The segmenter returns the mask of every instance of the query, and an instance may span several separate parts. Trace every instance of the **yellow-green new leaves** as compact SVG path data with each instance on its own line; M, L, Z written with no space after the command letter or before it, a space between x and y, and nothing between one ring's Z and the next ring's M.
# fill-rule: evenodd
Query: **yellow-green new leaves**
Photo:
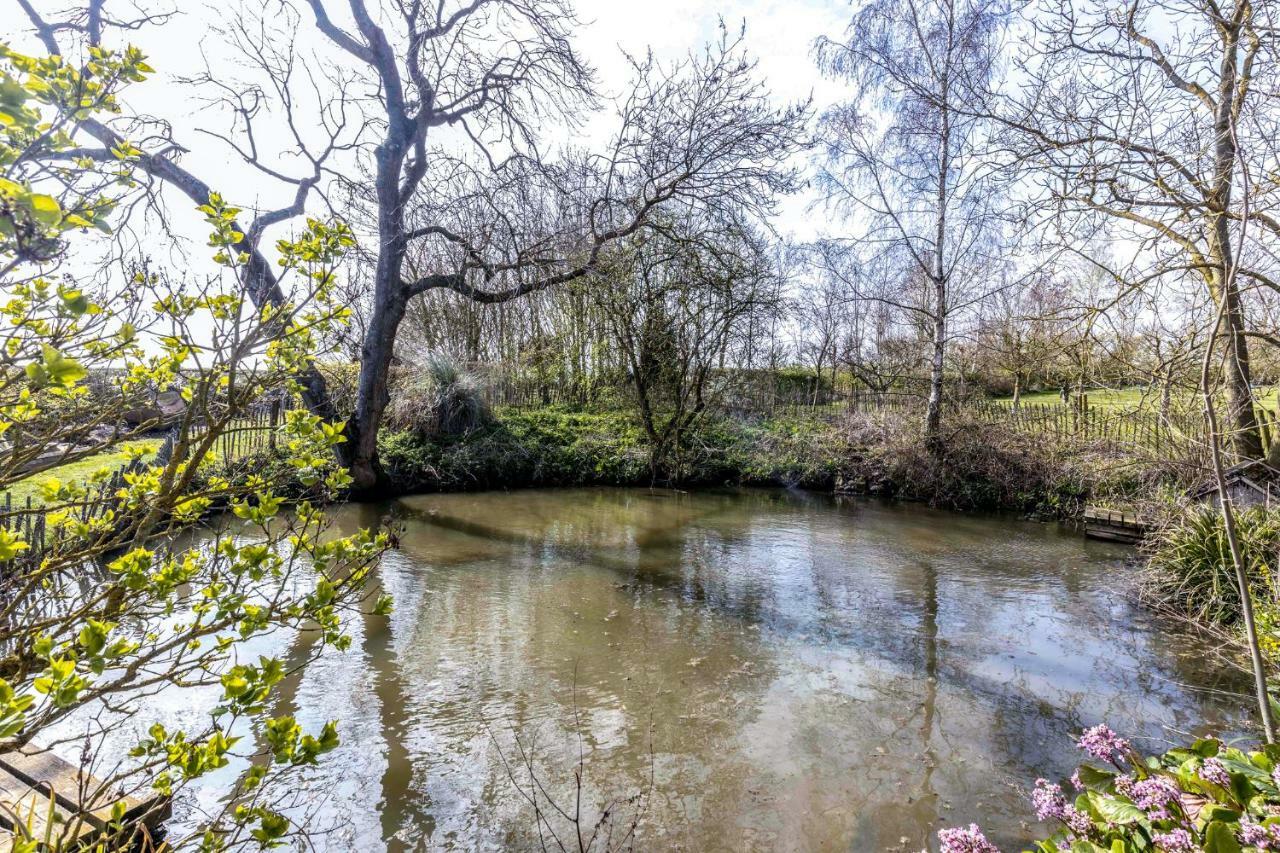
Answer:
M42 356L40 360L29 363L25 369L28 381L32 388L39 389L50 387L67 390L86 377L87 372L77 360L65 356L52 346L45 344L42 348Z
M268 720L265 729L267 743L272 752L273 758L277 763L288 763L295 766L315 764L318 756L339 746L336 721L329 721L323 727L318 737L303 733L300 725L291 717L285 716Z
M181 779L186 780L196 778L212 770L225 766L229 762L228 755L240 738L228 736L217 730L202 742L189 742L184 731L168 732L164 726L158 723L149 728L149 737L142 740L130 751L134 756L145 757L163 756L170 769L159 774L152 784L156 790L167 796L172 794L173 775L172 771L176 771Z
M29 545L16 533L8 530L0 529L0 562L11 560L23 552L29 549Z
M24 726L26 710L31 706L35 699L33 694L27 694L17 695L8 681L0 678L0 741L12 737L20 732Z
M127 164L142 153L127 142L115 148L118 165L113 175L103 174L95 163L63 155L76 144L69 133L76 121L118 111L117 94L124 85L141 80L151 70L136 47L117 52L95 47L89 50L88 61L80 67L69 64L60 56L31 57L0 44L0 251L25 261L44 262L60 254L62 234L75 229L92 227L109 232L107 219L117 202L108 189L117 183L131 184Z
M335 492L349 485L350 477L346 469L335 465L333 448L346 441L342 424L325 422L317 416L303 410L294 410L286 413L285 422L282 429L285 440L286 459L296 471L296 476L304 485L311 486L324 480L326 487Z
M234 815L237 822L245 826L255 821L258 825L249 832L262 849L272 849L282 846L284 837L291 826L289 819L282 815L264 807L252 807L241 805L236 808ZM204 849L222 849L205 847Z
M251 712L263 709L273 687L283 678L285 673L283 664L276 658L260 657L257 665L245 664L233 666L220 678L224 691L224 702L223 709L239 713Z
M49 661L43 675L34 680L33 687L36 692L48 696L56 708L64 708L75 704L81 691L88 686L88 680L78 672L75 659L68 657L53 657Z

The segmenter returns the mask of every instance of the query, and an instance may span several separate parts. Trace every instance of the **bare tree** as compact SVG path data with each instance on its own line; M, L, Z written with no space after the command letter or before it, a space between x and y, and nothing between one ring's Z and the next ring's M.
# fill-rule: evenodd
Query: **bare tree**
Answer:
M363 240L368 272L356 403L340 451L360 491L374 490L386 482L377 459L377 432L386 404L395 342L410 299L433 290L450 290L476 303L499 303L584 277L595 268L606 245L647 228L655 212L665 208L690 210L724 202L763 214L794 177L782 164L797 147L807 107L774 108L741 49L741 36L724 31L706 50L666 69L647 56L632 60L634 84L616 104L617 128L601 153L544 150L547 128L575 130L604 103L571 40L578 21L566 0L474 0L430 4L399 2L301 3L327 52L310 57L294 52L294 27L302 21L288 3L247 0L228 10L223 39L258 84L227 83L220 70L190 79L232 125L214 131L251 169L297 190L290 205L261 214L244 228L237 249L247 256L245 288L255 300L284 301L261 245L266 230L303 212L310 203L341 203ZM163 123L134 121L115 128L90 120L80 129L103 147L77 153L104 158L131 136L141 171L204 204L212 188L177 162L178 147ZM50 52L61 52L58 34L71 31L93 45L103 37L105 0L91 0L59 21L44 20L26 0L19 0ZM298 176L281 170L255 125L271 118L304 154L305 169ZM333 414L318 372L307 375L308 402L323 415ZM297 118L312 94L320 100L310 122ZM145 16L119 25L133 27L160 20Z
M831 382L834 389L840 364L841 346L848 339L852 305L855 300L855 293L849 282L850 276L837 274L819 263L804 279L792 304L792 313L796 322L796 354L811 364L814 370L814 382L811 401L817 405L824 380L824 370L830 369Z
M873 248L878 267L912 267L929 286L922 300L904 301L887 292L876 296L925 317L930 325L929 393L924 423L926 441L936 443L941 413L946 350L954 314L975 303L989 259L987 247L996 219L996 190L991 161L990 123L983 117L992 102L998 39L1007 16L1004 6L964 0L875 0L858 11L843 38L820 38L815 50L820 67L828 75L849 81L855 87L854 98L823 115L822 130L827 162L819 177L829 202L867 225L861 242Z
M727 200L760 212L791 179L778 165L796 146L803 108L774 110L740 49L740 40L726 33L705 51L665 71L649 59L634 61L635 85L618 105L619 125L605 154L548 155L540 149L540 126L548 121L571 127L598 102L592 73L575 51L571 38L578 21L563 0L500 0L451 4L389 3L380 9L352 0L347 22L336 20L323 0L308 0L317 27L378 91L362 144L373 155L350 185L352 198L367 200L364 218L376 236L369 243L371 305L363 347L357 407L347 426L346 457L358 489L374 489L384 480L377 460L377 429L388 400L388 375L395 339L410 299L429 290L449 289L477 302L498 303L587 276L596 266L606 245L646 228L663 207L697 208Z
M1035 278L1024 287L1003 289L987 304L976 336L985 361L989 363L1010 382L1014 406L1020 405L1021 394L1037 380L1044 380L1061 349L1061 341L1071 321L1069 297L1064 283L1047 274Z
M224 93L232 102L233 119L246 142L235 151L262 178L277 185L291 197L286 205L259 211L246 223L234 223L240 237L233 247L245 260L238 270L244 292L257 308L284 306L288 300L265 245L272 230L301 216L321 186L332 159L349 148L353 141L348 120L341 107L346 98L328 96L337 107L322 107L309 123L307 138L297 129L302 117L296 94L282 100L283 112L303 168L291 173L275 168L257 148L254 133L261 106L271 94L253 86L246 89L226 87ZM194 205L208 205L218 189L177 161L185 149L173 139L168 122L147 116L122 114L115 122L101 116L72 116L75 134L86 144L60 152L61 157L73 161L81 158L104 164L116 164L125 151L139 179L146 180L150 208L162 212L154 191L163 186L173 187ZM109 46L103 41L112 30L126 33L168 22L173 12L150 12L136 5L128 17L114 17L106 11L107 0L92 0L68 10L58 19L40 14L29 0L16 0L49 55L63 56ZM292 40L283 40L285 47L270 46L243 23L228 32L228 37L239 40L242 51L280 85L277 95L295 84L297 58L292 52ZM305 404L327 421L336 418L322 375L310 367L298 376ZM325 86L343 87L340 77L324 81L308 80L314 96ZM202 76L212 82L212 73Z
M666 470L679 477L679 455L688 432L711 407L726 383L715 380L730 351L744 340L750 329L781 309L775 271L767 242L740 221L713 219L670 224L660 231L638 235L612 253L602 275L607 283L597 293L616 347L623 356L642 424L651 446L651 472L655 481Z
M1192 273L1201 280L1215 303L1223 308L1222 340L1228 355L1224 380L1227 408L1224 431L1237 455L1257 459L1263 450L1250 388L1249 322L1245 291L1254 285L1277 288L1268 251L1243 241L1237 251L1231 237L1245 215L1273 235L1280 234L1274 215L1277 188L1272 180L1256 185L1243 208L1234 204L1240 192L1241 149L1251 151L1256 174L1266 174L1275 154L1272 144L1249 146L1248 141L1273 139L1276 131L1274 49L1276 30L1262 21L1252 0L1131 0L1121 5L1055 0L1039 11L1034 51L1023 69L1027 81L1016 110L1005 119L1020 136L1021 155L1034 167L1042 197L1057 217L1087 228L1089 221L1108 220L1139 245L1140 263L1123 270L1107 265L1108 274L1138 289L1175 273Z

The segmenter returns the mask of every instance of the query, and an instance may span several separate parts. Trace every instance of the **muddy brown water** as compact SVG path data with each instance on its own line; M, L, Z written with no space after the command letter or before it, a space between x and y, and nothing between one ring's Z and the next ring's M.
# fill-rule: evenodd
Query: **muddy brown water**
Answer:
M328 850L511 849L578 849L575 813L585 842L599 826L592 850L631 841L638 850L922 850L941 826L979 821L1005 850L1015 850L1036 832L1026 794L1038 775L1062 779L1080 758L1069 736L1102 720L1151 749L1193 733L1242 731L1247 725L1247 682L1216 665L1205 642L1132 607L1122 593L1127 551L1045 524L779 491L682 493L621 488L415 496L389 505L345 506L333 512L340 529L373 523L389 511L404 521L401 549L384 560L379 582L397 601L393 616L357 619L350 651L326 654L283 688L275 708L313 726L337 717L344 744L304 775L288 810L315 828L310 844ZM179 832L218 802L241 762L204 781L178 802L171 828ZM298 659L307 652L306 636L270 639L274 652ZM200 709L157 705L156 716L176 723Z

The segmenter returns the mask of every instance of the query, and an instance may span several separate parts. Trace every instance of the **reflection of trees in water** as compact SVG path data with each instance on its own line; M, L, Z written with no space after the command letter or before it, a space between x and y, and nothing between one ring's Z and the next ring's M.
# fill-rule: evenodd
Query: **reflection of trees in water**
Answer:
M570 654L583 677L575 687L584 709L631 708L623 721L586 717L585 746L607 763L614 792L636 782L645 771L631 748L637 732L647 729L650 717L674 722L662 746L670 756L699 756L709 744L736 731L734 701L750 703L751 683L768 684L768 658L740 622L704 608L687 608L670 553L680 554L680 536L644 537L636 547L594 549L587 543L561 544L563 530L546 540L481 522L438 513L421 519L436 528L490 542L494 563L528 564L528 570L495 571L490 565L466 566L454 573L432 570L432 589L416 613L396 613L396 648L415 647L419 652L395 663L390 642L367 625L365 648L376 668L385 738L399 746L405 770L397 770L394 750L384 778L384 836L406 821L420 830L433 826L425 805L411 813L399 800L435 802L444 809L464 809L467 831L485 834L512 823L503 817L513 793L504 783L484 721L501 737L510 732L536 733L550 770L564 763L560 747L572 730L573 667L566 666ZM705 778L681 781L682 767L666 766L667 781L680 795L699 789ZM443 671L430 656L455 654L467 670ZM433 737L431 728L451 727L447 736ZM466 772L467 765L487 766L486 773ZM456 813L440 826L458 829ZM702 712L697 720L681 719L694 711ZM708 657L701 666L689 666L698 657ZM413 547L413 535L401 537Z
M964 519L955 550L947 551L946 515L894 529L902 515L855 509L834 518L825 500L733 495L658 497L603 491L468 498L407 504L403 555L424 565L398 582L428 585L420 602L401 600L392 625L368 616L363 627L388 761L381 780L383 838L405 829L405 843L454 830L481 835L521 831L484 719L502 736L536 732L549 774L571 765L573 672L585 716L584 741L617 794L636 789L648 766L635 741L653 719L660 726L654 820L685 820L705 829L723 821L724 838L740 837L736 817L752 802L751 822L782 801L752 799L750 775L772 770L738 740L755 720L767 732L769 704L779 701L820 713L813 720L786 718L775 732L797 767L808 761L839 783L847 802L831 817L830 838L855 817L868 849L885 849L907 836L911 850L927 842L932 822L958 823L987 788L1045 771L1068 772L1068 735L1103 716L1142 723L1128 703L1134 692L1148 692L1147 704L1189 717L1204 711L1200 696L1173 681L1204 678L1146 633L1116 622L1097 599L1096 581L1082 571L1030 578L1026 562L1050 558L1040 545L1011 544L989 557L1000 524ZM857 682L815 691L793 670L831 665L845 666ZM1074 677L1053 683L1050 656L1073 657ZM1101 626L1115 636L1073 636L1073 625ZM683 794L694 796L703 812L680 817ZM987 761L998 773L976 783L970 777ZM831 797L830 792L800 790L795 796ZM998 640L1015 642L1001 658ZM892 754L869 754L882 741ZM831 756L830 738L845 740Z

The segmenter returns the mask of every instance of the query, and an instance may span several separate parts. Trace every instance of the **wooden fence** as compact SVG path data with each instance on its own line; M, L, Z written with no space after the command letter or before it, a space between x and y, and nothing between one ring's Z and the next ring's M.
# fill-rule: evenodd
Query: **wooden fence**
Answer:
M38 563L49 553L64 543L63 527L50 527L47 522L49 510L35 504L29 494L22 505L15 506L11 493L6 492L0 505L0 529L17 534L29 547L6 564L11 569L14 564ZM104 480L90 486L84 496L57 508L70 518L86 523L99 519L117 505L117 493L124 484L126 466L114 472Z
M1163 414L1154 410L1090 406L1087 398L1067 403L1023 403L1016 405L1010 400L974 399L949 399L944 406L949 413L1011 428L1025 434L1041 436L1058 444L1099 445L1118 450L1141 449L1159 454L1167 451L1184 453L1190 446L1203 444L1204 424L1199 412L1174 411ZM828 383L771 387L766 383L731 382L714 390L717 406L728 415L740 417L772 417L785 416L835 418L850 412L923 416L925 401L921 394L898 391L880 392L834 388ZM502 372L477 371L479 396L491 407L527 409L556 405L606 408L626 406L632 389L624 386L597 385L590 388L576 388L534 381Z
M221 461L232 461L260 453L275 451L278 429L283 420L283 413L297 404L293 402L276 399L267 403L251 407L243 416L232 421L215 440L212 449ZM190 437L191 442L200 440L207 433L207 425L198 424L191 430Z
M1099 444L1114 448L1142 448L1159 454L1167 450L1183 452L1190 445L1202 444L1204 439L1204 423L1200 414L1189 412L1171 412L1166 414L1142 409L1119 409L1092 407L1087 404L1023 404L1015 406L1009 401L978 400L963 404L960 408L985 422L1002 424L1027 434L1041 435L1058 443Z
M278 428L290 403L278 399L266 404L251 407L244 416L233 421L215 440L212 448L221 461L233 461L276 449ZM0 529L18 534L29 547L15 559L19 561L37 561L61 544L59 528L50 528L47 523L48 509L35 503L28 494L24 502L15 505L12 493L6 492L0 499ZM117 493L124 484L124 477L130 466L124 465L101 482L91 486L84 496L57 509L85 523L103 516L118 506ZM197 424L189 433L189 440L196 441L207 433L207 425ZM165 459L176 433L170 433L158 453L158 458Z

